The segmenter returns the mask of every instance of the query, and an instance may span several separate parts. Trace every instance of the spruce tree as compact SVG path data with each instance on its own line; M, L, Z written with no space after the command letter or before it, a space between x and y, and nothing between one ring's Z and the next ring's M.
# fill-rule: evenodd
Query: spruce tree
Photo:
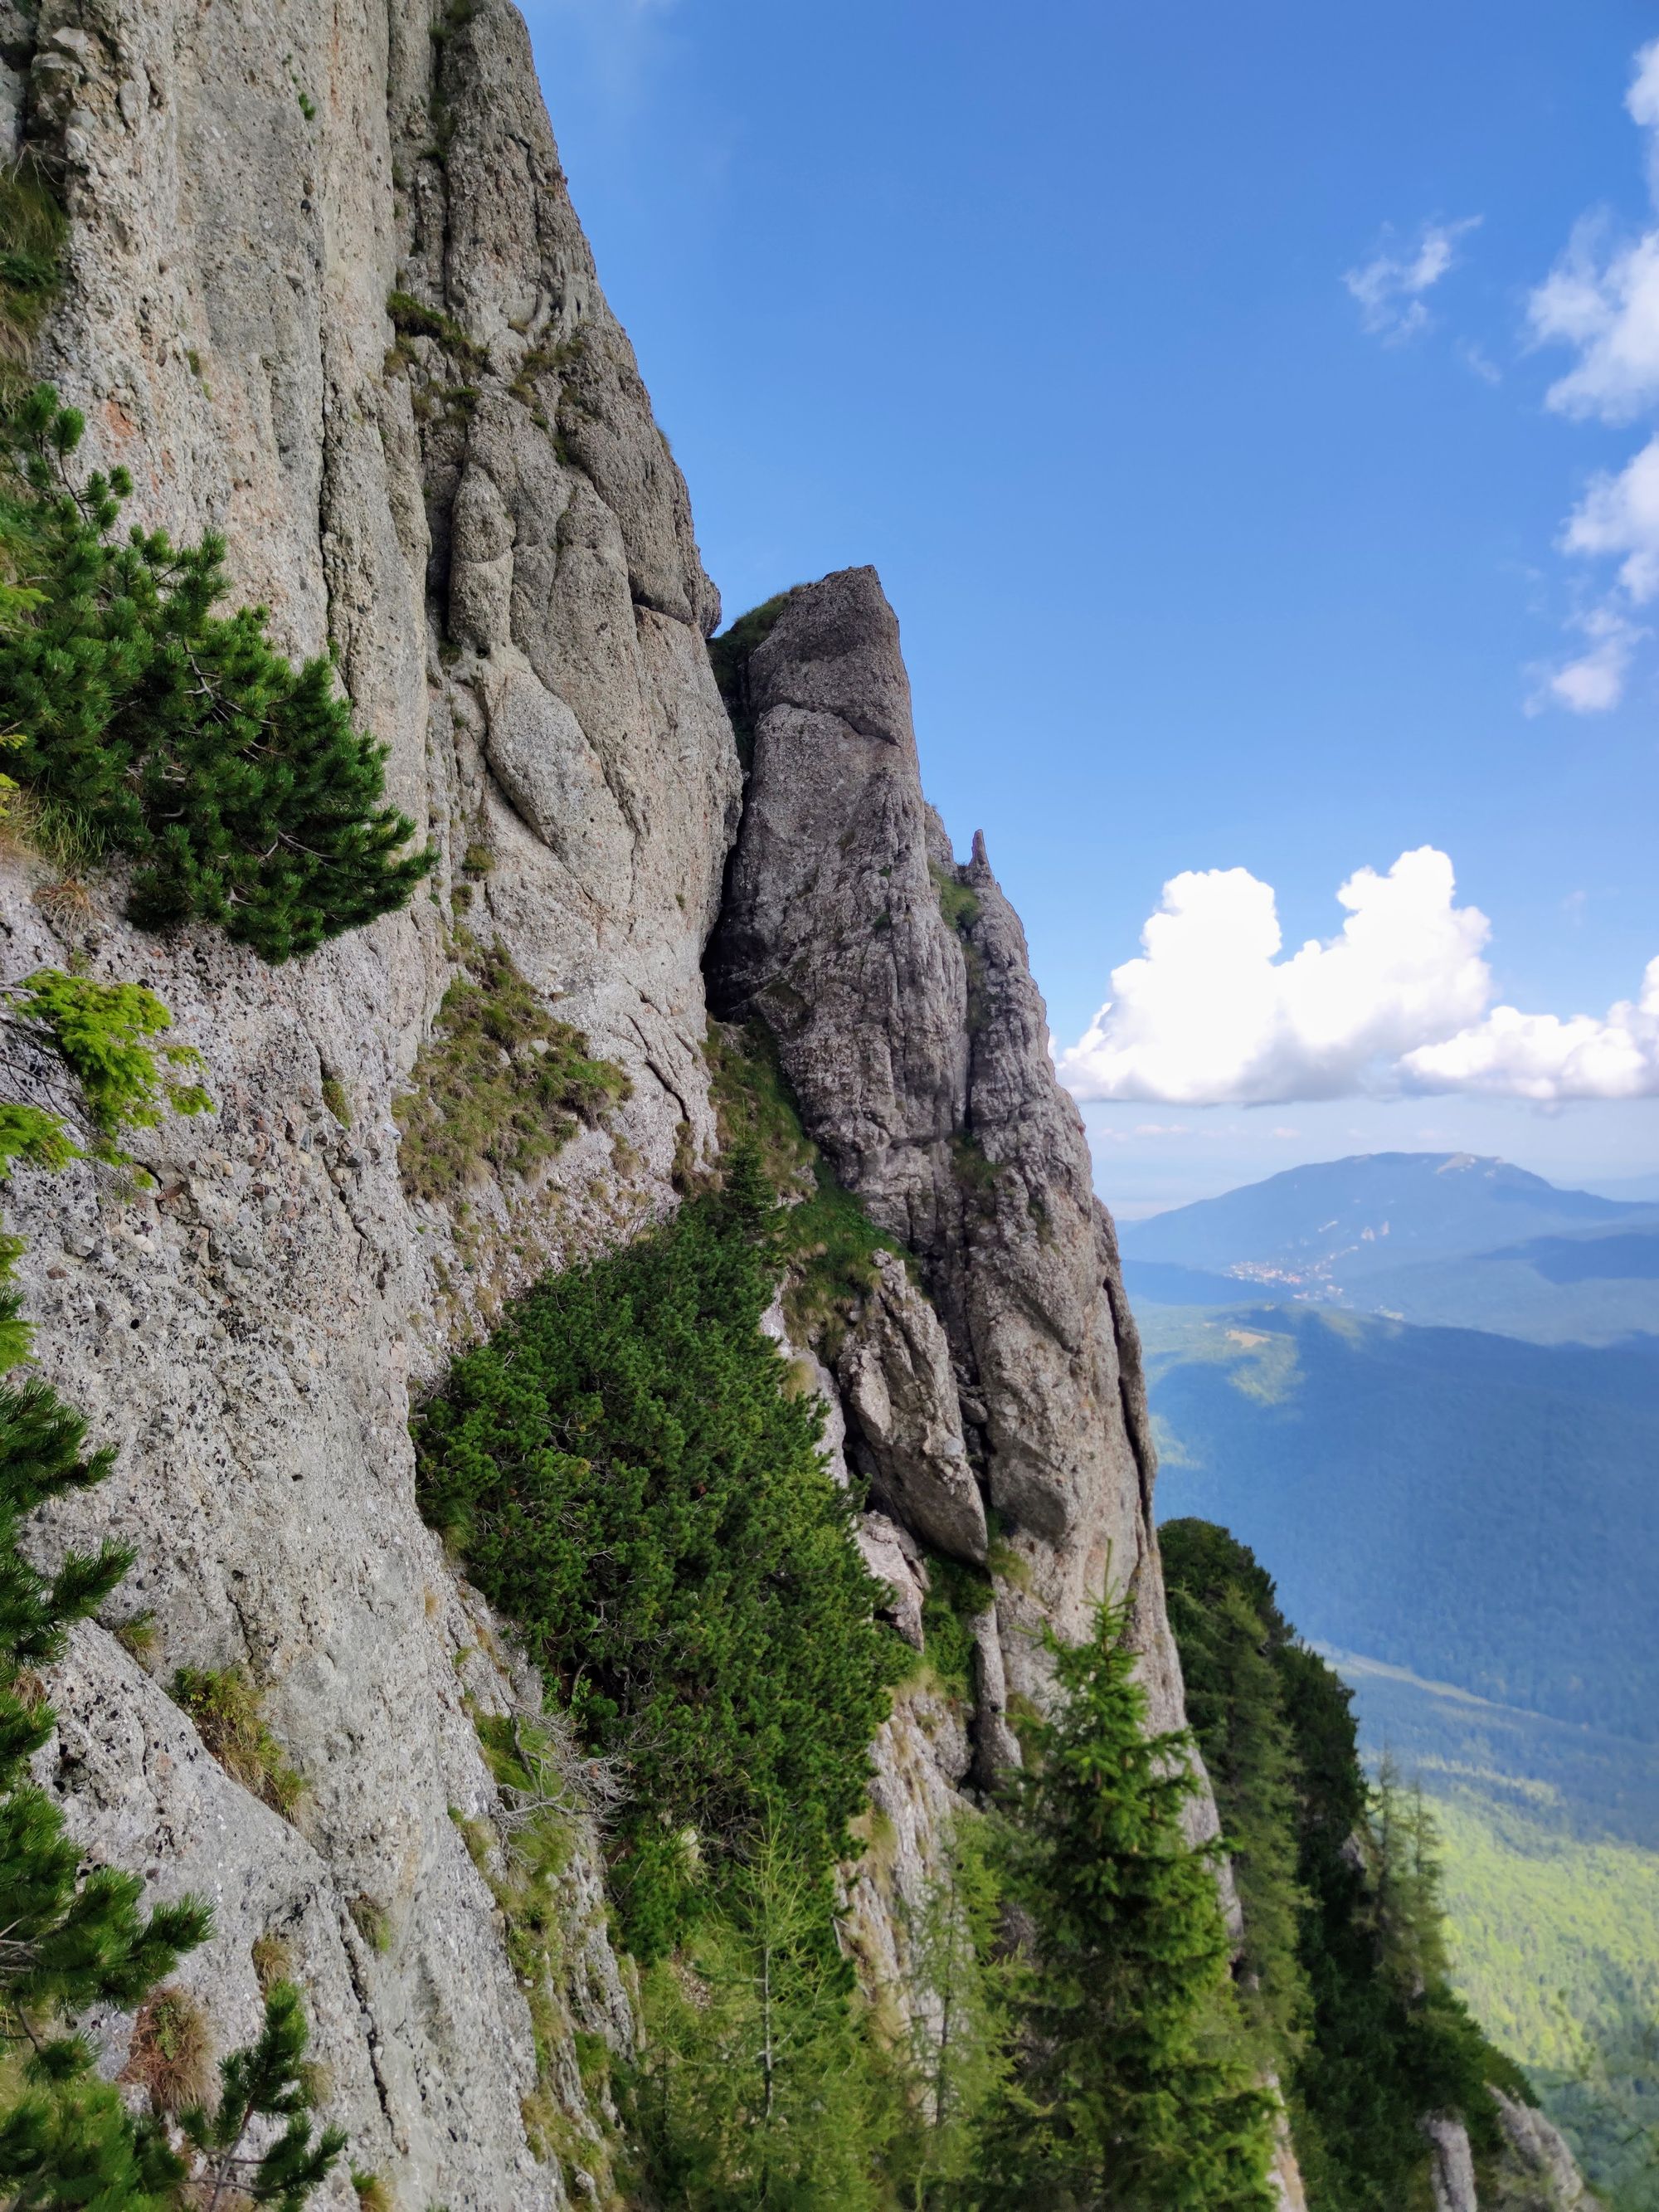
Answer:
M1275 2106L1237 2058L1227 2022L1229 1947L1211 1851L1191 1849L1182 1832L1182 1810L1197 1789L1185 1734L1149 1735L1123 1607L1103 1606L1089 1641L1054 1650L1056 1710L1029 1732L1029 1764L1014 1782L1006 1853L1010 1901L1030 1929L1018 2075L988 2127L981 2206L1042 2208L1041 2212L1269 2212L1275 2200L1267 2181Z
M1263 2063L1285 2081L1305 2041L1312 2002L1299 1955L1300 1921L1309 1902L1297 1879L1299 1761L1284 1705L1279 1656L1290 1634L1277 1607L1272 1579L1224 1529L1190 1518L1165 1524L1160 1534L1170 1620L1181 1654L1188 1717L1214 1790L1243 1913L1243 1946L1237 1972L1243 2008L1255 2033Z
M1372 1786L1359 1759L1351 1692L1323 1659L1300 1643L1278 1607L1272 1581L1247 1547L1215 1525L1188 1519L1164 1525L1160 1543L1194 1729L1213 1781L1227 1838L1243 1846L1237 1863L1246 1928L1246 1963L1279 1951L1286 1913L1294 1916L1297 1975L1304 1995L1306 2033L1286 2038L1273 2010L1257 2010L1258 2025L1272 2033L1309 2200L1323 2212L1393 2212L1426 2198L1431 2151L1421 2124L1428 2114L1455 2112L1467 2123L1480 2166L1490 2166L1498 2150L1491 2083L1525 2100L1531 2094L1520 2073L1488 2044L1449 1984L1433 1824L1420 1791L1403 1784L1388 1760ZM1279 1824L1295 1843L1293 1883L1272 1831ZM1276 1972L1287 1988L1282 1958L1261 1971L1267 1995Z
M722 1883L719 1909L705 1916L679 1956L652 1966L643 1988L647 2043L630 2102L651 2160L651 2181L662 2201L689 2212L875 2212L884 2199L878 2175L885 2106L873 2051L852 2011L853 1973L834 1943L827 1879L805 1862L787 1822L771 1808Z

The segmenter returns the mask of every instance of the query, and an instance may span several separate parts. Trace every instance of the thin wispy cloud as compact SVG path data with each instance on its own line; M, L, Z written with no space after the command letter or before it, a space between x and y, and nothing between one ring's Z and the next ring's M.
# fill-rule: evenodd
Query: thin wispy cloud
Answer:
M1604 214L1582 219L1558 263L1528 298L1527 319L1534 344L1567 347L1577 358L1546 393L1548 407L1571 419L1629 424L1659 409L1659 220L1632 238L1616 236ZM1591 609L1573 617L1588 644L1554 668L1535 672L1530 709L1553 703L1581 715L1604 713L1621 703L1646 630L1632 613L1659 599L1659 436L1655 436L1621 468L1594 477L1565 524L1559 548L1576 560L1618 562L1616 574ZM1646 134L1645 163L1650 198L1659 216L1659 40L1639 50L1626 103L1628 114Z
M1526 702L1528 714L1534 715L1554 705L1580 715L1606 713L1621 703L1638 646L1650 634L1613 603L1592 606L1572 620L1587 641L1584 648L1561 663L1532 667L1533 689Z
M1570 1099L1659 1096L1659 958L1649 965L1638 1000L1617 1003L1605 1016L1530 1014L1499 1004L1486 952L1492 926L1479 908L1458 904L1450 858L1430 846L1402 854L1386 874L1362 867L1335 894L1347 917L1337 934L1284 956L1273 889L1242 868L1188 872L1171 879L1142 933L1142 954L1112 970L1110 997L1078 1043L1058 1055L1059 1076L1079 1101L1147 1101L1185 1106L1255 1105L1418 1091L1497 1094L1550 1103Z
M1345 272L1342 282L1359 307L1363 328L1389 343L1402 343L1427 327L1431 319L1425 296L1457 263L1459 241L1481 223L1479 215L1451 222L1425 222L1413 245L1402 252L1391 249L1386 231L1383 246L1370 260Z

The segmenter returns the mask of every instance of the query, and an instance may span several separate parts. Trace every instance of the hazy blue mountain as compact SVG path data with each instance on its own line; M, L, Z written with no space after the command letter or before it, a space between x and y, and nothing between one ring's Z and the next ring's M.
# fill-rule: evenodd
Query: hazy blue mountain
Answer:
M1228 1194L1121 1226L1121 1243L1127 1257L1259 1280L1319 1296L1339 1292L1367 1278L1418 1261L1461 1257L1539 1237L1656 1218L1655 1207L1558 1188L1506 1162L1466 1154L1392 1152L1302 1166Z
M1584 1187L1598 1194L1620 1200L1659 1203L1659 1172L1637 1176L1594 1181Z
M1428 1261L1365 1276L1346 1302L1421 1325L1478 1328L1549 1343L1615 1344L1641 1336L1659 1337L1659 1222L1651 1214L1633 1225L1600 1226L1564 1234L1546 1236L1459 1259Z
M1488 1329L1544 1343L1616 1344L1659 1334L1659 1207L1557 1187L1504 1162L1462 1155L1399 1153L1366 1156L1298 1169L1224 1195L1121 1228L1126 1279L1132 1297L1187 1305L1294 1299L1376 1312L1421 1326Z
M1659 1351L1542 1346L1480 1332L1424 1328L1297 1304L1212 1310L1142 1305L1139 1315L1164 1460L1158 1498L1161 1518L1193 1513L1226 1524L1271 1566L1287 1612L1310 1637L1505 1705L1635 1739L1659 1741L1659 1641L1654 1632L1659 1559Z

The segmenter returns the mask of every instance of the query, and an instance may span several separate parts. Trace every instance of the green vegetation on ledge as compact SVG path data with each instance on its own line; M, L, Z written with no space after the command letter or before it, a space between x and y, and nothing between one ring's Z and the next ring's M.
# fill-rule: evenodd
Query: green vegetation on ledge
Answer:
M878 1277L874 1255L884 1249L911 1264L902 1243L876 1227L854 1196L841 1184L805 1130L769 1030L758 1019L738 1030L710 1023L707 1051L711 1073L711 1091L723 1146L753 1146L768 1182L784 1206L771 1231L771 1249L783 1274L782 1304L793 1331L799 1340L831 1340L855 1300L873 1288Z
M501 944L485 948L462 933L457 940L464 969L446 992L431 1038L417 1056L410 1088L393 1108L402 1132L399 1158L402 1177L411 1197L453 1203L486 1169L525 1176L564 1146L583 1121L593 1122L605 1108L629 1097L632 1085L621 1067L590 1055L586 1038L576 1029L552 1019Z
M544 1282L518 1303L490 1341L463 1357L418 1424L419 1494L426 1516L453 1539L482 1590L514 1618L589 1746L628 1759L635 1796L616 1832L615 1876L631 1942L647 1957L672 1945L771 1802L786 1808L789 1842L815 1880L826 1881L862 1800L868 1745L884 1714L900 1647L872 1619L876 1593L850 1537L851 1502L831 1481L818 1452L822 1407L790 1393L787 1363L758 1326L775 1287L774 1206L751 1152L733 1158L725 1188L688 1201L673 1221L617 1254Z
M731 720L739 759L746 775L752 763L756 731L749 684L748 665L750 656L773 629L793 594L786 590L745 613L708 642L711 664Z
M18 380L21 367L59 289L61 254L68 227L58 201L33 155L27 155L0 167L0 395Z

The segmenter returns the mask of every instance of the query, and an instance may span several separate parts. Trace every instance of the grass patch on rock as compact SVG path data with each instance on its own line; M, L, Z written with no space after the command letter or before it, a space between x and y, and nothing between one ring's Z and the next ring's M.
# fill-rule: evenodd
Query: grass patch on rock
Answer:
M502 945L486 948L462 938L463 970L446 992L432 1036L417 1057L410 1089L393 1106L402 1133L399 1165L406 1190L415 1198L451 1204L489 1171L526 1176L563 1148L579 1128L631 1094L629 1078L616 1064L592 1056L583 1033L551 1018Z

